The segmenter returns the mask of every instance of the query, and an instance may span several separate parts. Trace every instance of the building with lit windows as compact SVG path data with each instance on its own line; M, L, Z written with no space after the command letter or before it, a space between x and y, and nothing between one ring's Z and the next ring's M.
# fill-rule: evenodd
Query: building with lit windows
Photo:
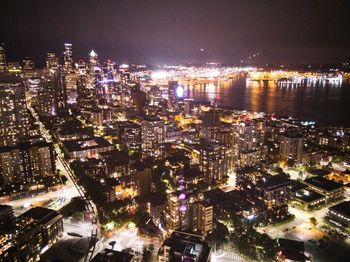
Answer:
M3 43L0 43L0 73L6 72L7 70L7 63L6 58L5 47Z
M168 84L168 107L169 109L173 109L175 108L177 103L177 99L178 99L176 91L178 86L178 82L176 81L169 81Z
M22 79L16 76L12 75L0 75L0 146L12 146L16 145L19 141L27 138L29 125L29 119L27 106L25 98L25 88Z
M64 53L64 68L65 72L70 72L73 68L73 61L72 44L70 43L65 43L64 45L65 49L63 55Z
M165 239L162 245L159 250L158 255L158 262L183 261L188 261L209 262L211 259L211 248L207 241L205 241L202 237L197 235L178 231L174 231L169 238Z
M35 262L40 260L40 255L58 241L63 236L63 225L62 216L56 211L50 209L39 207L30 209L18 217L14 218L12 223L0 228L0 261L31 261Z
M280 148L280 154L281 158L285 160L289 159L293 159L297 161L302 161L303 151L303 136L295 132L287 132L281 135Z
M64 77L59 71L56 71L40 79L41 84L39 86L38 90L38 94L36 98L36 104L38 111L39 115L51 116L56 115L60 112L66 108L67 97L65 81Z
M320 194L326 197L326 202L327 202L339 199L339 198L343 197L344 193L344 186L341 184L331 180L321 177L310 177L301 182L305 183L311 189Z
M203 195L199 193L192 190L185 191L180 191L172 193L167 195L167 206L165 212L166 227L169 231L182 230L191 230L200 234L204 236L211 232L213 228L213 206L207 202L204 202Z
M213 109L206 110L202 112L202 119L201 134L201 138L207 143L209 143L216 140L216 135L221 125L220 116L221 116L221 112L219 109L215 108Z
M16 146L8 147L0 147L0 172L6 184L16 182L24 184L30 184L40 180L42 178L54 175L55 171L55 157L52 143L41 142L33 144L27 143L21 143Z
M164 152L164 142L165 138L164 123L160 118L156 117L147 116L142 119L141 123L142 129L142 158L153 158L158 159L163 157Z
M215 182L219 182L223 179L226 178L230 169L230 165L232 157L230 149L222 145L216 144L206 144L200 146L199 151L199 167L201 171L202 171L204 175L204 179L209 183Z
M330 222L333 222L333 224L339 225L339 224L344 226L345 227L350 227L350 201L344 201L329 208L328 212L327 214L330 220Z
M59 68L59 60L55 53L53 52L48 52L46 58L46 67L48 70L57 71Z
M233 163L236 168L243 168L253 166L263 159L263 148L265 136L265 126L263 121L253 121L249 122L242 122L231 125L232 139Z
M127 150L132 150L139 151L141 150L142 142L142 129L141 125L128 121L124 121L126 122L121 122L119 123L120 137L123 147Z

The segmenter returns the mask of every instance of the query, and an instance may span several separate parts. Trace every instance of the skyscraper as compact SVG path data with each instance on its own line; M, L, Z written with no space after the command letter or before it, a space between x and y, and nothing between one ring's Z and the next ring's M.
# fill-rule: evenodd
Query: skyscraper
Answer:
M160 118L156 117L145 117L142 122L142 155L144 159L149 157L158 159L162 157L164 152L164 138L165 140L164 131L164 123Z
M55 53L51 52L48 52L47 54L46 61L46 65L47 69L57 71L59 68L59 62L57 57Z
M221 125L221 123L220 119L221 113L218 109L214 108L207 111L203 111L202 118L201 136L204 140L206 143L210 143L212 141L216 139L216 134L218 131Z
M303 149L303 136L295 132L287 132L281 135L280 150L280 155L283 160L292 159L299 161L303 160L302 159Z
M13 75L1 75L0 78L0 146L12 146L17 144L21 140L26 138L28 134L29 120L28 112L25 97L25 89L24 84L20 77Z
M6 56L5 51L5 47L3 43L0 43L0 72L6 72L7 68Z
M69 43L65 43L64 60L64 69L66 72L70 72L73 68L73 63L72 48L72 44Z
M174 109L175 105L176 107L177 97L176 91L178 84L178 82L176 81L169 81L168 84L168 108L170 109Z

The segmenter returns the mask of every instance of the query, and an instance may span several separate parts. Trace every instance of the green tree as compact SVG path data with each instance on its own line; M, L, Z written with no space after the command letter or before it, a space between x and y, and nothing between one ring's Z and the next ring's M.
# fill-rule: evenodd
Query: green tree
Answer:
M311 217L309 220L312 225L315 226L317 225L317 219L315 217Z

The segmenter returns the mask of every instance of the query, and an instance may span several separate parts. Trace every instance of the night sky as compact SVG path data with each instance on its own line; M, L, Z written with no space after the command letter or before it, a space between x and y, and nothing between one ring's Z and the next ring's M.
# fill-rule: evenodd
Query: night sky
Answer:
M18 60L30 55L37 62L43 63L47 51L56 51L61 57L65 41L73 44L73 58L86 57L89 50L94 49L102 59L111 58L120 62L153 63L177 63L210 61L226 63L236 63L259 51L264 52L254 62L308 63L329 62L344 62L350 58L350 1L292 0L236 0L142 0L138 1L128 0L86 0L82 1L72 0L0 0L0 41L5 43L9 61ZM199 51L203 48L204 52Z

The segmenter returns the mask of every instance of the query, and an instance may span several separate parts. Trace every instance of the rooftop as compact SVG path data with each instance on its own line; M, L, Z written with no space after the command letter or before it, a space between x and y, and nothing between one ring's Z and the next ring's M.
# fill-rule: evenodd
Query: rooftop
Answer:
M324 198L324 196L312 190L308 189L304 189L300 190L295 193L295 197L302 200L303 201L308 203L317 200Z
M343 214L345 216L350 217L350 201L344 201L329 208L330 210Z
M6 205L0 205L0 215L8 212L12 212L12 206Z
M310 177L312 178L305 179L304 182L311 185L326 191L332 191L343 187L344 186L340 184L331 180L321 177Z
M208 243L204 240L200 236L183 232L174 231L169 238L168 238L163 242L163 246L170 246L170 257L172 257L174 261L180 261L177 259L182 259L181 261L193 261L204 262L208 261L208 256L209 258L211 248Z
M129 262L133 260L133 255L125 252L121 252L105 248L105 249L97 254L91 261L93 262L97 262L101 261L106 262Z
M99 148L112 146L108 141L101 137L94 137L90 138L63 142L64 147L70 152L79 151L81 151L89 149Z
M35 207L33 208L32 208L27 211L19 216L21 218L31 218L36 221L37 221L42 224L48 223L50 221L60 215L57 211L51 209L40 207Z
M291 181L287 176L283 175L274 175L276 176L271 176L266 178L264 177L259 181L258 185L264 189L269 190L273 190L279 187L288 185L292 183L292 179Z

